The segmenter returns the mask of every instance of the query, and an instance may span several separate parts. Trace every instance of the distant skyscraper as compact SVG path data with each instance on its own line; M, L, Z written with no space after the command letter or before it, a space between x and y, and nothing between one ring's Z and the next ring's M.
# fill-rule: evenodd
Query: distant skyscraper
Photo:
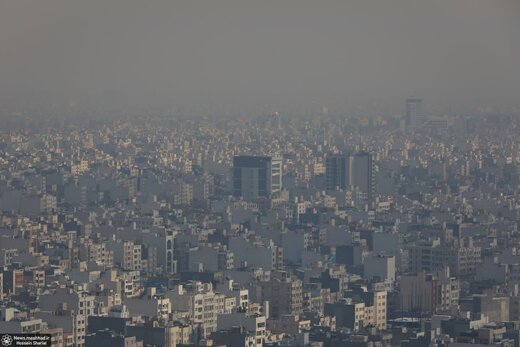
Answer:
M366 152L358 152L349 156L339 155L331 155L326 157L326 189L329 190L354 188L360 192L366 194L367 199L371 199L374 193L375 185L374 183L375 179L373 172L374 168L371 154Z
M422 99L415 97L408 97L406 100L406 117L405 119L407 128L413 128L421 126L424 123L425 119L422 108Z
M359 153L352 154L349 158L349 185L353 188L357 188L360 192L366 194L367 199L371 199L374 194L375 184L374 169L372 157L371 153L365 152L357 152Z
M252 199L260 197L266 197L280 192L282 188L282 160L279 158L255 156L235 156L233 162L233 196L242 197L248 199Z
M331 155L326 157L326 190L334 190L337 188L346 189L348 185L348 173L349 175L348 165L349 161L347 156L339 155Z

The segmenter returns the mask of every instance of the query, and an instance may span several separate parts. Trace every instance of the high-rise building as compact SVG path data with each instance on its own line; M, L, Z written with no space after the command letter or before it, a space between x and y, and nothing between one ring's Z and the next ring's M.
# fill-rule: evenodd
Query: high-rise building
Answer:
M352 188L357 190L370 200L373 196L375 192L375 180L373 160L371 154L367 152L359 152L351 155L349 158L349 184Z
M349 188L354 189L363 194L367 199L371 199L374 193L375 185L375 179L373 162L371 153L366 152L360 152L349 155L351 156L335 155L327 156L326 161L326 190L345 189Z
M326 157L326 190L334 190L338 188L342 189L346 189L348 185L348 165L349 161L347 156L337 155L331 155Z
M407 128L415 128L420 126L425 122L425 118L422 107L422 99L415 97L408 97L406 100L406 116L405 120Z
M254 156L235 156L233 162L233 196L242 197L246 199L253 199L261 197L268 197L281 191L282 187L282 162L281 158Z

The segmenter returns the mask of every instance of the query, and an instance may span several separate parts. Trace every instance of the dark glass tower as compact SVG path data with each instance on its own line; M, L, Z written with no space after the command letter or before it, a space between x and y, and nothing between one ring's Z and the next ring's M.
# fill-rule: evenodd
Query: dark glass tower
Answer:
M233 162L233 196L242 197L246 199L252 199L260 197L268 197L281 191L282 187L282 162L280 158L257 156L235 156Z

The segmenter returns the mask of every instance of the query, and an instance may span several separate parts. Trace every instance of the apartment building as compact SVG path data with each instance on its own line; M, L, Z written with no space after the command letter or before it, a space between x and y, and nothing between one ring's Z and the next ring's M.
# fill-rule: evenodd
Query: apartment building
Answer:
M303 308L303 297L302 282L298 279L287 272L283 271L277 271L272 273L269 281L261 282L260 286L262 302L268 301L270 306L270 318L277 319L284 315L301 315Z
M450 276L450 271L448 267L444 269L433 273L419 272L418 274L402 275L399 280L399 303L401 312L414 312L418 314L449 313L456 312L458 308L459 292L459 281L455 278Z

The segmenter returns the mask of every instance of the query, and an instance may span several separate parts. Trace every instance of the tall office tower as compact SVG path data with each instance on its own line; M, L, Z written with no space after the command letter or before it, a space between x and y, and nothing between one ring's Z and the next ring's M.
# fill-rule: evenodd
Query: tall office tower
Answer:
M334 190L338 188L342 189L346 189L348 185L348 173L349 175L348 165L349 161L347 156L337 155L331 155L326 157L326 190Z
M373 196L375 192L375 180L373 160L371 154L367 152L358 152L350 156L348 165L349 171L348 175L349 179L349 185L364 194L366 194L366 198L370 200Z
M364 194L367 199L371 199L375 193L375 180L373 160L371 154L366 152L358 152L349 156L335 155L327 156L326 161L326 189L329 190L353 188Z
M233 162L233 196L242 197L246 199L254 199L260 197L268 197L281 191L282 187L282 162L281 158L254 156L235 156Z
M406 116L405 120L407 129L414 128L421 126L425 122L426 118L423 112L422 107L422 99L415 97L408 97L406 100Z

